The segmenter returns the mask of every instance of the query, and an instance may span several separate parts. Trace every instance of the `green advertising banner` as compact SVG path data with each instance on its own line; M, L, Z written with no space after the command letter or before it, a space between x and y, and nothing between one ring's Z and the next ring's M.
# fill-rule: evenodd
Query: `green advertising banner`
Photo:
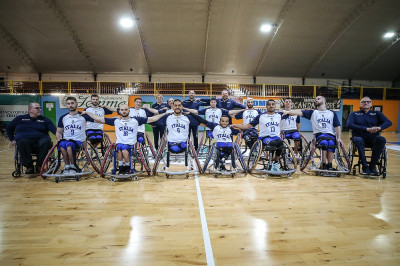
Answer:
M29 113L28 112L28 107L29 103L35 102L40 103L40 95L0 95L0 124L7 124L11 121L17 116Z

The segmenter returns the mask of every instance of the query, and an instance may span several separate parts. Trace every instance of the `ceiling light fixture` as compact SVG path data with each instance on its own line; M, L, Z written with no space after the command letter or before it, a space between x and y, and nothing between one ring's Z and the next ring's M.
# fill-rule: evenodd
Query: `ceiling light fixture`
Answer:
M260 28L261 32L270 32L272 29L272 25L268 24L263 24Z
M130 18L121 18L119 21L119 22L121 26L121 27L126 28L131 28L133 25L133 20Z
M384 38L390 38L394 36L396 34L393 32L387 32L384 36Z

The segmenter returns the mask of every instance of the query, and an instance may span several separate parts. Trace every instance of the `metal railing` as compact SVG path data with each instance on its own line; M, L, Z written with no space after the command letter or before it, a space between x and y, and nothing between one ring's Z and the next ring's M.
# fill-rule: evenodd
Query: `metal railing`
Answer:
M48 95L71 94L98 94L102 95L113 94L138 95L180 95L187 96L192 89L198 95L211 96L219 96L224 89L230 92L239 91L243 96L260 97L292 97L313 98L319 95L329 98L348 99L359 99L366 95L373 99L390 100L400 100L400 88L394 88L371 87L347 86L338 86L328 85L324 86L310 85L264 84L219 83L180 83L176 82L172 83L146 82L104 82L94 81L90 82L58 81L2 81L0 84L0 94L33 94Z

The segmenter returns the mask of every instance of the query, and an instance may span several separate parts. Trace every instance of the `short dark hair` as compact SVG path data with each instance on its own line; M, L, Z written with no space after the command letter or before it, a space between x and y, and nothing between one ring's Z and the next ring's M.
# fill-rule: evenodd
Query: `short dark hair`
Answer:
M222 118L228 118L229 121L229 116L227 115L222 115L220 118L220 122Z
M174 99L174 103L177 102L178 102L182 103L183 102L179 99Z
M72 100L76 102L77 102L76 98L72 96L68 96L66 99L66 103L68 100Z
M290 100L292 101L292 98L290 97L287 97L283 99L285 100L283 101Z
M137 98L133 101L140 100L142 103L143 101L141 98Z
M94 95L91 95L91 98L97 97L98 98L100 97L96 94L92 94Z
M268 99L267 102L267 106L269 102L274 102L275 104L275 100L271 99Z
M212 98L211 97L210 102L213 101L217 101L217 99L216 98Z

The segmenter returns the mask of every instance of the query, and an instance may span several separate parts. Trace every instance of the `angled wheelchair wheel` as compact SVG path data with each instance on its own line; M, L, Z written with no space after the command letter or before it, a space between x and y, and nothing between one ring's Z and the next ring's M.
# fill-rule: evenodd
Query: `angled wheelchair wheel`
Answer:
M196 150L195 150L191 141L188 141L188 148L191 156L195 161L197 168L197 169L201 175L202 171L201 165L200 163L197 156Z
M100 176L104 177L104 174L107 172L110 165L113 161L113 152L115 149L115 145L117 144L111 144L105 153L105 154L101 168Z
M353 145L352 141L350 141L348 145L348 149L347 152L349 160L349 169L352 173L354 176L356 173L356 165L354 165L354 160L356 155L356 151L354 146Z
M351 167L350 169L351 166L348 154L345 147L343 143L340 143L337 148L336 157L337 163L339 164L343 171L350 171Z
M197 154L198 156L200 152L202 148L202 147L205 143L206 135L207 135L206 131L203 133L198 146Z
M165 133L163 137L157 153L157 155L154 162L153 169L153 175L157 175L157 169L162 158L164 153L164 151L167 145L167 134Z
M239 162L244 172L247 172L247 170L245 162L242 154L240 150L240 146L235 142L234 144L234 148L235 156L236 161L240 161Z
M113 144L111 140L111 139L108 134L104 133L103 134L103 138L102 145L100 153L101 157L101 159L103 159L105 154L109 147Z
M309 142L307 146L305 148L302 155L300 166L300 170L302 171L305 169L312 158L314 154L315 149L315 145L316 141L314 137L313 140Z
M215 158L214 154L216 143L213 143L213 144L209 150L207 154L206 159L204 163L203 169L203 173L206 173L207 168L208 169L210 162L213 158L214 156Z
M88 149L88 142L84 141L86 142L83 142L79 151L77 151L75 164L77 167L78 172L85 172L85 170L89 170L89 165L91 165L89 158Z
M151 175L151 171L149 162L148 157L148 152L146 146L141 144L138 141L136 145L137 151L137 152L141 161L142 165L144 169L148 175Z
M260 140L256 140L258 141L254 143L250 151L249 158L248 156L247 168L249 173L252 173L257 166L259 160L262 152L262 141Z
M147 145L150 149L151 153L154 159L156 156L157 155L152 142L151 142L150 138L147 133L143 134L145 135L145 140L146 138Z
M44 180L47 177L43 175L46 174L55 174L59 170L61 163L60 152L57 148L59 143L58 141L50 150L47 155L42 165L41 171L40 174L41 175Z
M102 160L97 148L94 148L92 144L90 142L86 142L87 146L87 150L86 152L88 156L87 158L90 164L96 172L100 174L101 172L101 170Z
M304 149L309 145L309 141L306 139L304 135L300 134L301 138L301 140L299 150L300 156L302 157Z
M286 171L290 171L296 169L297 167L297 161L295 157L294 152L290 145L285 141L283 141L285 147L284 148L283 152L280 157L279 159L279 163L282 170Z

